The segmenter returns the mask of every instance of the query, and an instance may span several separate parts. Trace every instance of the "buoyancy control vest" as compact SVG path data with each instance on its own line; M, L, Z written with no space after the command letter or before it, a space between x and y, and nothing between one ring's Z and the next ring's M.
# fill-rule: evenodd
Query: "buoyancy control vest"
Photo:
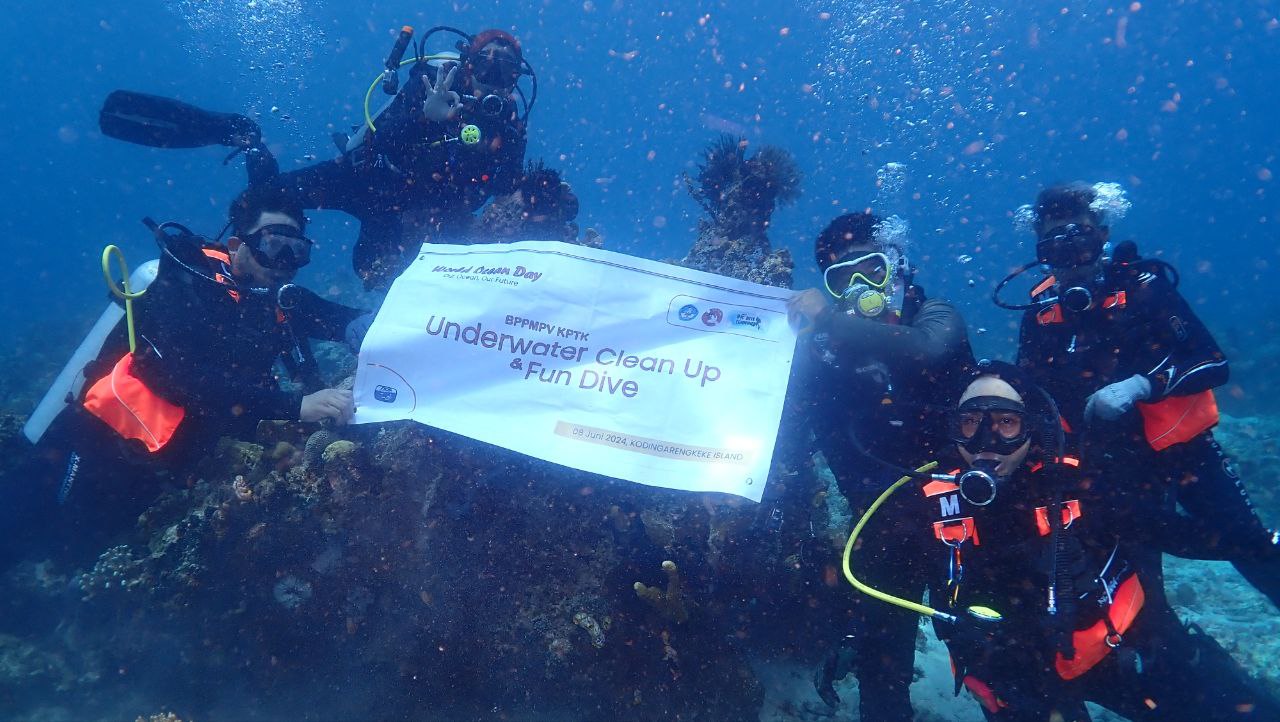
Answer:
M1008 571L1014 575L1032 567L1045 551L1053 531L1050 521L1050 504L1009 507L1007 499L1001 509L967 503L954 482L931 481L920 489L931 511L930 532L945 548L947 577L944 603L953 609L964 609L976 604L1000 610L1005 600L987 594L989 590L975 588L974 577L989 579L1003 569L981 568L985 564L999 564L993 558L1015 559L1017 566ZM1067 652L1055 651L1054 669L1064 681L1086 674L1120 644L1146 599L1140 581L1125 559L1118 558L1119 544L1099 569L1087 569L1088 560L1072 575L1082 580L1071 593L1074 598L1097 602L1075 606L1077 611L1070 623L1070 644ZM985 678L984 649L958 650L953 646L953 660L958 684L968 687L992 713L1003 705ZM1066 498L1057 505L1061 515L1060 535L1075 535L1087 510L1079 498ZM1038 474L1043 467L1038 463L1019 473ZM1023 617L1024 623L1049 624L1048 615L1032 622ZM1062 462L1071 467L1078 463L1067 457ZM1052 592L1044 596L1053 605Z
M173 437L186 415L185 408L168 400L148 386L134 371L135 353L128 352L115 362L108 373L92 385L86 393L82 404L87 411L102 421L122 438L140 441L150 453L156 453L165 447ZM241 297L230 280L230 257L226 251L215 248L202 248L203 255L218 265L211 278L226 286L226 293L237 303Z
M1136 406L1143 420L1144 436L1154 450L1159 451L1175 444L1187 442L1215 426L1219 421L1219 412L1214 393L1210 388L1196 393L1185 395L1170 395L1152 403L1138 402ZM1041 326L1050 326L1066 323L1067 319L1061 303L1055 302L1036 311L1036 323ZM1117 290L1105 297L1099 305L1101 309L1122 311L1129 307L1129 294L1124 290ZM1049 275L1031 290L1032 299L1037 300L1052 290L1056 283L1055 276Z

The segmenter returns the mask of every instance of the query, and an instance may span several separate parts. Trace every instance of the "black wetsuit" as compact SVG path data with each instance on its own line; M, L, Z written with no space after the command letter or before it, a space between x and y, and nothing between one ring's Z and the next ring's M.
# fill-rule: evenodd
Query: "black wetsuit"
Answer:
M120 323L96 360L85 368L86 383L80 398L61 413L42 438L22 472L2 480L8 502L0 508L1 570L38 547L55 554L62 550L75 562L101 550L101 543L129 526L154 498L164 475L187 468L225 435L250 437L260 419L297 419L303 392L281 390L276 368L278 359L303 376L308 375L307 339L341 340L347 324L363 312L325 300L304 289L288 286L283 300L290 308L285 312L277 306L277 295L238 291L215 280L231 276L224 263L205 254L198 240L185 238L168 242L176 259L163 254L157 278L134 304L137 344L132 373L153 392L186 412L171 440L155 453L148 452L140 442L124 439L80 404L85 393L129 351L124 321ZM209 278L199 278L181 267L182 263Z
M1162 264L1138 260L1113 264L1107 269L1105 297L1093 309L1080 313L1063 312L1053 306L1026 312L1022 322L1018 362L1061 403L1062 414L1073 429L1084 430L1084 407L1089 396L1105 386L1140 374L1151 383L1150 404L1171 397L1194 395L1225 384L1228 377L1228 361L1208 331L1175 288ZM1208 430L1158 452L1148 443L1138 409L1113 422L1094 420L1085 437L1084 454L1095 455L1107 474L1161 487L1192 517L1182 526L1197 533L1168 539L1165 551L1190 558L1229 558L1247 580L1280 607L1280 554L1276 534L1258 519L1231 461Z
M951 304L937 300L922 301L920 289L912 287L902 325L852 317L833 309L819 317L814 333L797 355L797 363L806 365L796 373L818 450L822 452L856 517L900 474L871 460L857 451L854 439L878 458L904 467L929 457L939 438L931 428L937 406L952 398L952 389L971 371L973 359L963 318ZM854 670L860 685L860 719L875 722L912 719L909 687L912 680L918 616L851 592L850 632L854 637ZM920 539L907 532L922 523L906 506L881 512L876 525L860 542L864 561L861 571L869 583L908 599L921 600L927 579Z
M935 619L935 632L948 644L958 685L969 688L989 720L1039 722L1055 719L1071 722L1090 719L1083 703L1093 701L1133 720L1280 720L1280 708L1213 639L1184 628L1164 597L1159 547L1169 528L1158 521L1158 505L1143 497L1152 492L1083 472L1073 466L1024 465L1004 484L992 504L980 507L967 503L952 484L907 485L888 503L916 508L928 520L913 532L929 547L931 605L962 620L958 625ZM1004 617L1000 622L979 621L967 611L972 606L994 610ZM1055 510L1062 523L1055 530L1050 523ZM861 552L855 556L856 569L866 562Z
M472 214L491 197L513 192L521 179L527 137L515 103L508 100L500 114L489 115L478 108L465 108L457 118L441 123L426 121L420 110L426 91L422 77L429 73L434 78L435 68L425 61L414 65L402 90L375 120L376 131L368 133L363 144L337 158L276 176L276 164L258 148L250 163L250 184L276 182L296 197L306 208L342 210L358 219L361 225L353 256L353 267L369 288L385 288L412 260L420 245L429 238L460 236ZM465 124L474 124L482 132L479 144L465 145L458 140Z

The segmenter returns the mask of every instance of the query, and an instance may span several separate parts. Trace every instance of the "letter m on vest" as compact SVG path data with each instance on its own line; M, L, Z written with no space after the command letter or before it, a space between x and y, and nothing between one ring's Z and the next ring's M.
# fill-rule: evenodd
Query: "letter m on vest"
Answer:
M939 498L940 506L940 513L943 517L958 515L960 511L958 495L952 495Z

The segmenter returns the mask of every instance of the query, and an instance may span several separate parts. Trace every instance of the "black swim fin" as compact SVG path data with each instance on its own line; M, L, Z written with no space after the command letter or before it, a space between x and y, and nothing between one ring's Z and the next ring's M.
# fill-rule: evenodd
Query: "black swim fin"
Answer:
M217 145L236 147L251 147L259 143L261 136L259 127L254 121L243 115L208 111L178 100L125 90L116 90L107 97L100 112L100 129L109 137L145 146L163 148L193 148Z

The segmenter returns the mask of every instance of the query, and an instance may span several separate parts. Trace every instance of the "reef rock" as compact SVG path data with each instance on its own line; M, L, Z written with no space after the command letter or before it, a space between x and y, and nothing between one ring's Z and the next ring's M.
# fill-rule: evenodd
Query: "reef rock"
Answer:
M775 207L793 202L799 195L800 173L790 153L772 146L765 146L752 156L747 155L747 141L724 135L706 148L696 177L685 177L687 189L707 215L699 221L699 236L681 265L748 281L787 288L791 287L794 264L787 249L773 250L766 234Z

